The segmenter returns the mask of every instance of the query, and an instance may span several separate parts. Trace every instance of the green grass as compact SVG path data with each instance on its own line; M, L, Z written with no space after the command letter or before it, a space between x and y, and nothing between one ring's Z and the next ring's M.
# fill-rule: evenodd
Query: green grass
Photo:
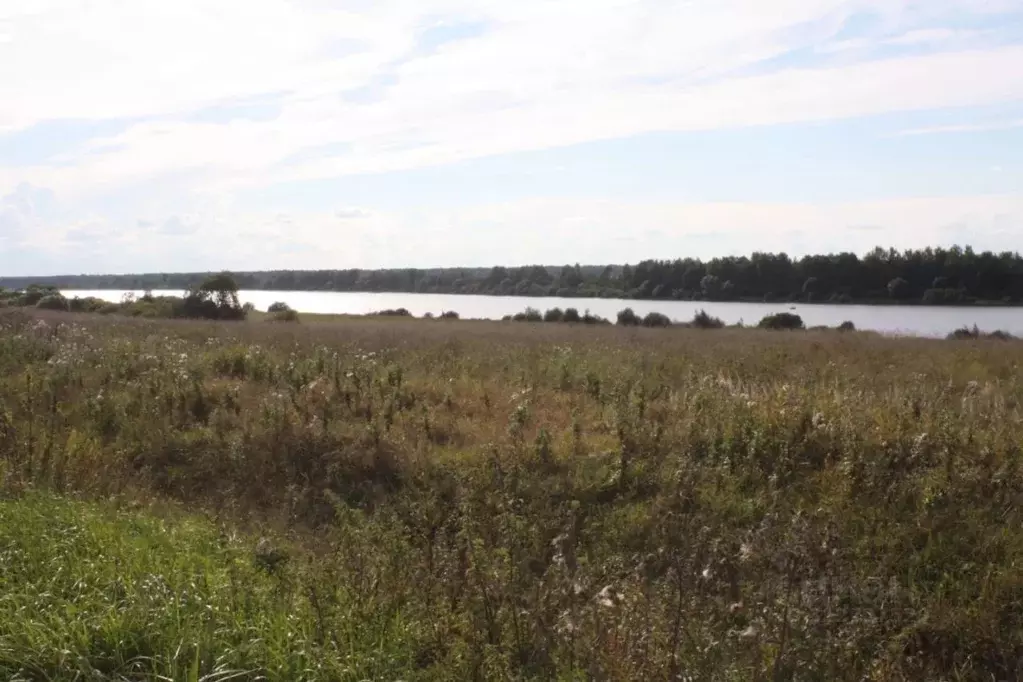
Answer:
M335 604L345 593L341 586L309 581L310 566L287 567L292 555L264 538L257 544L203 518L120 509L109 503L88 504L36 493L0 503L0 673L4 679L156 679L192 680L267 679L393 679L408 666L405 626L400 619L348 621L357 604L345 602L328 618L313 606L319 602Z
M276 680L651 679L776 680L1009 680L1023 675L1023 475L1020 470L1023 343L889 339L862 333L670 330L362 319L284 325L153 321L42 314L33 318L5 315L0 325L0 483L8 498L0 504L0 672L26 679L220 679L232 674Z

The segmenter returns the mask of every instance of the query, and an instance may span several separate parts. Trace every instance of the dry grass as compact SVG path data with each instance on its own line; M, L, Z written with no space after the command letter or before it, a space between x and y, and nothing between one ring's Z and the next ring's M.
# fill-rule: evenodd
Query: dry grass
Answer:
M4 488L15 493L32 487L93 498L160 499L212 514L226 528L280 532L292 560L271 570L302 640L295 650L324 662L308 679L802 679L1017 679L1023 651L1023 531L1020 453L1023 343L889 339L861 333L668 330L399 319L305 320L304 324L159 322L40 314L37 318L6 317L0 341L0 450ZM212 639L197 672L215 674L216 662L288 680L287 649L239 649L227 624L222 652ZM0 635L0 662L17 669L17 628ZM276 633L279 604L263 603L268 629ZM372 624L372 644L349 634L359 623Z

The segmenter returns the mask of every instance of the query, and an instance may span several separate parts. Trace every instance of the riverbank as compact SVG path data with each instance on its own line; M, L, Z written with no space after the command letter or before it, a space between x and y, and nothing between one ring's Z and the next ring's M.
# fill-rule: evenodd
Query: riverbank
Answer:
M0 603L0 669L9 676L88 677L150 673L191 680L241 673L273 680L452 679L742 679L799 674L820 679L1011 679L1020 674L1023 586L1014 562L1023 552L1018 404L1023 404L1023 345L982 341L949 342L858 334L677 330L367 318L297 325L147 320L47 313L0 317L0 489L0 536L6 596Z

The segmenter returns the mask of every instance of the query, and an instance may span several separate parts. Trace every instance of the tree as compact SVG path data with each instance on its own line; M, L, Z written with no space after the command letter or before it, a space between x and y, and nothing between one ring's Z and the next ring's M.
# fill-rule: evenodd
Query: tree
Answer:
M898 277L888 282L887 289L891 298L898 300L903 300L909 296L909 284L905 279Z
M712 299L717 297L721 289L720 279L714 275L705 275L700 282L701 289L707 298Z
M199 318L227 320L238 320L245 319L247 311L241 306L238 295L238 287L234 278L228 273L220 273L206 278L197 286L187 292L183 300L179 316Z

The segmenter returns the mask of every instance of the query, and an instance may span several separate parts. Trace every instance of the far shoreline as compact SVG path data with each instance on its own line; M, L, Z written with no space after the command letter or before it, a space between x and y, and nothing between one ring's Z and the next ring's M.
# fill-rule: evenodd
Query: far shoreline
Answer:
M242 287L240 291L271 293L338 294L471 297L475 298L577 301L597 301L601 300L650 303L738 304L789 306L877 307L881 308L894 307L954 309L999 308L1023 308L1023 301L976 300L971 302L929 303L917 300L855 299L843 301L825 300L766 300L754 298L710 299L643 298L614 296L574 296L511 294L496 294L485 292L413 292L398 290L346 290L259 288ZM145 292L144 288L93 288L57 287L63 292ZM155 288L148 291L181 293L182 289L170 288Z

